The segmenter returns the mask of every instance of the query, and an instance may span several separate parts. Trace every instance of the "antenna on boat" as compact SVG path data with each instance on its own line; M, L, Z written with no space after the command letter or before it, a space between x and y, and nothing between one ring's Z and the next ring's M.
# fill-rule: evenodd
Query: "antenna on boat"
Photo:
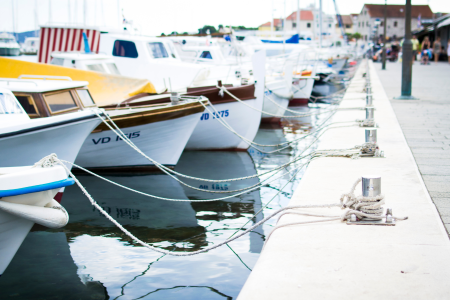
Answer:
M169 84L170 92L172 92L171 80L169 76L168 81L169 79Z
M89 45L89 42L87 36L85 32L82 33L83 37L85 49L85 53L87 54L90 54L91 52Z

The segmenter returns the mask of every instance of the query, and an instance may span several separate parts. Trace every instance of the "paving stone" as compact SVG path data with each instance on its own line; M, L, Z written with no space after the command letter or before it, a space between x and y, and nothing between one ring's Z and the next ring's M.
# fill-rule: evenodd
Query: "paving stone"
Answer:
M441 149L433 148L411 148L411 149L414 154L418 153L433 154L450 154L449 151L445 151L443 146Z
M435 165L446 166L450 166L450 155L449 158L437 158L419 157L415 157L416 163L419 165Z
M432 199L439 198L450 198L450 193L446 192L430 192L429 190L429 193Z
M450 176L434 175L422 175L424 181L435 182L445 182L450 183Z
M450 217L450 208L448 207L441 207L437 206L438 211L442 218L443 217Z
M434 203L435 203L436 207L445 208L449 208L450 210L450 198L443 198L436 197L432 198L432 199Z
M407 141L408 145L412 148L441 148L441 149L446 145L442 142L410 142L408 138Z
M429 192L449 192L450 194L450 184L447 183L449 182L441 182L431 181L425 180L425 184Z
M450 175L450 166L443 166L425 165L419 165L419 170L422 175Z

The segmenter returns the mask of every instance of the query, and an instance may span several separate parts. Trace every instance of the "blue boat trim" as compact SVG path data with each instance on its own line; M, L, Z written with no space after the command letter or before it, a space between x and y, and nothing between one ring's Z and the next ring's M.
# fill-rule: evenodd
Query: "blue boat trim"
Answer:
M70 178L69 178L62 180L33 186L25 187L17 189L5 190L0 190L0 198L3 197L15 196L25 194L33 193L38 192L60 188L72 185L75 183L74 179Z

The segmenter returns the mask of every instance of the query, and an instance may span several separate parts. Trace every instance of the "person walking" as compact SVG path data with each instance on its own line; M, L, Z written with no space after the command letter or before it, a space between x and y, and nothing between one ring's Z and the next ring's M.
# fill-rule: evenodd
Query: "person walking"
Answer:
M429 52L431 47L430 42L428 36L425 36L424 41L423 39L421 50L422 48L422 52L421 54L422 60L421 64L429 64Z
M414 62L416 59L419 43L419 41L418 41L416 36L414 34L411 40L412 44L413 56L412 61Z
M448 61L450 65L450 39L448 40L447 51Z
M437 37L436 41L434 41L433 45L433 49L434 59L436 63L438 62L439 58L439 54L441 50L441 38L439 37Z

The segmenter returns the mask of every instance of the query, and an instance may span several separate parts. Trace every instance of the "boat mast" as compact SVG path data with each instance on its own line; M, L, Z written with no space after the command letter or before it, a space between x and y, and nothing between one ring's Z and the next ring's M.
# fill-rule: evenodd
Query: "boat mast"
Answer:
M84 21L84 25L86 28L87 20L86 18L87 14L87 2L88 1L84 0L84 6L83 8L84 12L83 10L84 17L83 15Z
M70 25L72 23L71 18L71 0L68 0L68 7L67 5L68 11L68 19Z
M271 35L273 38L274 30L274 0L272 0L272 19L270 23L271 23Z
M284 19L282 19L283 21L283 32L282 36L283 42L283 54L285 51L285 35L286 19L286 0L284 0Z
M319 0L319 48L322 48L322 0Z
M300 0L297 0L297 13L296 17L297 27L297 31L300 39Z
M13 34L16 40L17 40L16 35L16 22L15 17L14 0L11 0L12 8L12 16Z
M39 28L38 15L38 9L37 0L35 0L35 27L36 28L35 31L35 37L37 37L37 29Z
M48 23L51 24L52 20L52 13L51 4L51 0L49 0L49 7L48 5L49 11L49 16Z

